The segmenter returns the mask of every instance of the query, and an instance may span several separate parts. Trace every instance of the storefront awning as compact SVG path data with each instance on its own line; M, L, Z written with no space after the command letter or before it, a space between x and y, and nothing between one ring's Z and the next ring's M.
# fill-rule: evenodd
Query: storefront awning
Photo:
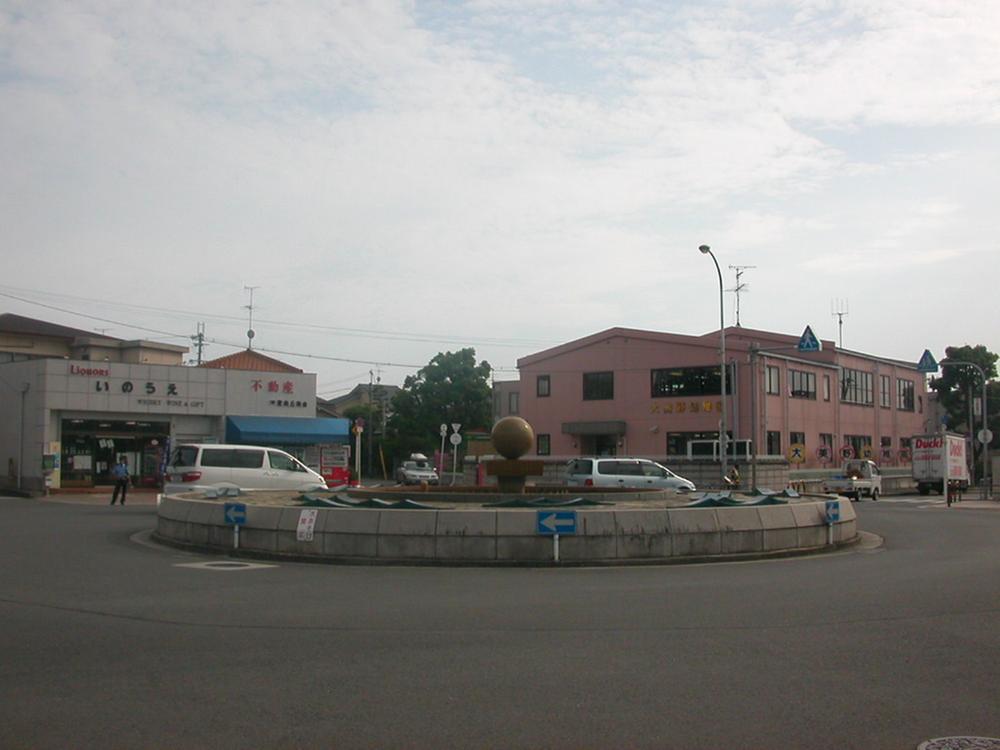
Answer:
M350 433L350 420L339 418L303 418L281 417L243 416L233 417L226 417L226 442L253 445L297 445L340 444L349 443Z
M626 431L626 423L623 421L595 421L591 422L568 422L562 424L562 432L565 434L576 435L624 435Z

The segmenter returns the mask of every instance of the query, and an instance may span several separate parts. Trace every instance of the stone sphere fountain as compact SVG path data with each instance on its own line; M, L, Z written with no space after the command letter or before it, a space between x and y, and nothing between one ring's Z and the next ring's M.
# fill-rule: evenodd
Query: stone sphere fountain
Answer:
M493 445L503 458L485 461L487 475L496 477L499 491L503 493L524 493L527 476L541 476L545 468L542 461L520 459L533 447L535 440L534 431L528 422L520 417L509 416L501 419L494 425L491 434Z

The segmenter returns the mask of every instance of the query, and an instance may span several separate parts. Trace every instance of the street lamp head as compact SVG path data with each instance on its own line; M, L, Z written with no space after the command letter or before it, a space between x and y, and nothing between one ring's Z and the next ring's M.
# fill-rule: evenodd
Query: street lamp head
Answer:
M702 245L698 247L700 248L699 249L702 254L708 254L710 251L710 247L707 245Z

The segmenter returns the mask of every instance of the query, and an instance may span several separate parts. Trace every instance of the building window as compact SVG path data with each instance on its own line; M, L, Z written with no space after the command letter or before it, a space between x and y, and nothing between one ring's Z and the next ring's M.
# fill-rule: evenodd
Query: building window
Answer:
M538 375L536 383L536 397L546 397L550 396L550 375Z
M719 433L714 431L712 432L671 432L666 435L667 444L666 448L668 456L688 456L688 443L692 441L717 441ZM692 447L692 455L713 457L715 448L707 442L702 442Z
M791 369L789 373L791 388L790 394L792 398L816 399L816 377L814 373Z
M772 395L780 395L780 371L778 367L768 365L765 369L765 385L766 393Z
M833 435L828 433L820 433L819 437L820 445L828 447L832 449L833 443Z
M854 457L860 459L865 458L872 454L872 437L867 435L845 435L844 438L845 445L848 444L854 449Z
M880 375L880 406L883 408L891 408L890 379L889 375Z
M519 392L512 392L508 394L508 413L511 415L517 415L519 412Z
M806 443L805 432L789 432L789 438L790 444L799 444L804 446Z
M777 431L767 431L766 436L766 447L767 455L782 455L781 444L781 433Z
M536 455L550 455L550 434L539 434L536 438Z
M899 437L899 446L901 450L910 450L912 443L912 438L908 437Z
M914 381L905 379L897 379L897 409L903 411L914 411Z
M873 406L873 377L872 373L854 369L844 368L841 373L841 400L846 403Z
M605 372L583 373L583 400L614 400L614 373L609 371Z
M702 367L672 368L655 369L651 370L651 397L690 397L708 395L719 395L721 391L721 367ZM733 369L730 365L727 370L727 394L732 394Z
M823 375L823 400L829 402L831 399L831 381L829 375Z

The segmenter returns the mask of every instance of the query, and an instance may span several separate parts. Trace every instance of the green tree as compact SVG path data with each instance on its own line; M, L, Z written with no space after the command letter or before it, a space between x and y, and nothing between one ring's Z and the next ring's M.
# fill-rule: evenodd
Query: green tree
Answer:
M939 403L946 412L948 429L975 436L980 428L979 418L973 414L972 401L981 398L983 385L980 373L973 367L947 364L961 362L972 363L979 366L987 377L988 425L994 434L994 440L991 444L991 449L997 446L997 436L1000 426L1000 388L992 380L997 377L997 367L998 355L991 352L983 345L970 346L966 346L946 348L946 356L942 361L942 375L931 381L930 388L938 394ZM974 440L975 456L978 463L981 444Z
M387 427L386 446L396 458L408 456L411 452L422 452L429 455L440 445L439 424L461 423L464 428L490 428L492 415L489 379L492 368L485 360L477 364L474 348L465 348L456 352L439 353L424 367L415 374L406 378L402 387L393 400Z

